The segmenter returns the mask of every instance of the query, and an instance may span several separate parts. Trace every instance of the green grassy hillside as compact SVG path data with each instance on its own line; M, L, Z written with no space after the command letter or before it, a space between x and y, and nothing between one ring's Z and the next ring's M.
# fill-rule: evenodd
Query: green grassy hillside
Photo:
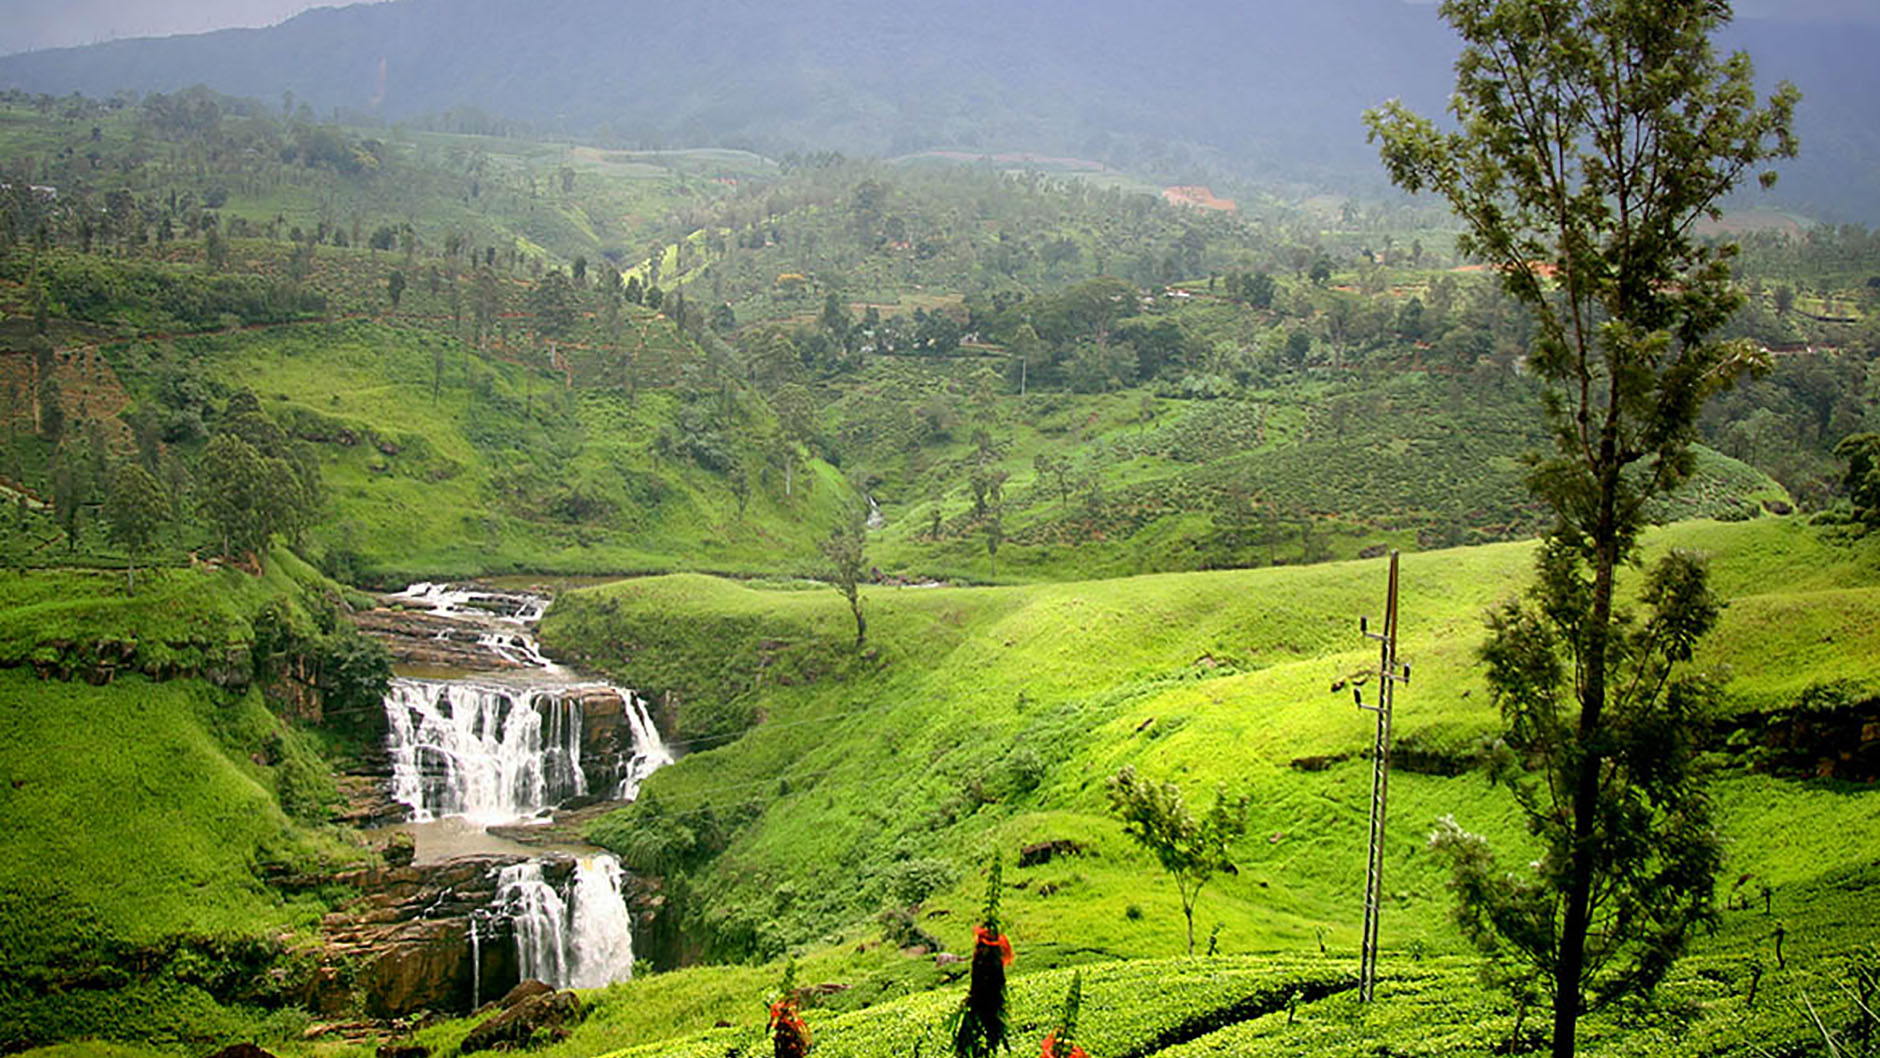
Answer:
M229 570L165 570L152 575L136 598L124 597L122 577L106 573L0 573L0 698L8 720L0 731L0 806L10 827L0 865L0 1045L92 1035L174 1045L291 1028L305 1017L288 1010L304 967L294 951L340 894L315 891L288 895L269 880L363 860L364 850L323 825L336 794L326 753L328 736L288 721L261 642L294 640L309 651L331 586L286 552L277 552L265 578Z
M740 152L616 152L518 139L334 126L197 91L131 105L0 101L0 153L34 158L58 197L10 196L0 251L0 475L52 508L60 469L75 467L78 545L59 557L52 509L22 535L0 526L0 549L25 565L120 561L95 524L104 467L132 450L156 473L167 454L191 471L230 394L249 387L287 432L315 446L330 486L310 538L331 573L382 580L518 571L802 573L816 565L815 545L855 485L882 504L873 562L891 573L973 582L1056 580L1349 558L1378 543L1424 548L1524 537L1544 521L1519 482L1519 457L1543 442L1532 383L1517 368L1527 322L1482 276L1459 273L1428 218L1266 200L1242 215L1180 209L1153 196L1057 178L815 157L778 163ZM1834 430L1857 428L1863 381L1837 362L1825 389L1794 368L1784 387L1852 395L1815 410L1818 434L1797 448L1761 412L1798 417L1785 393L1761 393L1708 432L1733 453L1773 465L1789 450L1813 450L1805 480L1818 482ZM1787 494L1757 470L1716 454L1659 517L1741 516ZM200 524L163 540L164 562L210 541ZM973 496L973 475L1003 475L992 516ZM195 512L184 474L161 474L185 517Z
M1522 378L1478 386L1430 372L1355 372L1335 381L1295 374L1225 399L1181 398L1152 386L1099 394L1051 393L987 396L984 365L905 359L873 366L851 385L831 391L823 428L846 465L863 465L887 524L870 542L881 568L968 581L1074 580L1149 572L1258 566L1352 558L1376 544L1421 549L1526 537L1543 528L1547 517L1522 485L1521 457L1545 446L1537 392ZM1694 477L1653 509L1658 520L1754 516L1765 502L1789 502L1784 488L1752 466L1701 448ZM983 437L991 442L986 467L1005 474L996 562L986 554L987 517L975 511L971 482ZM1248 341L1257 333L1251 320L1241 321Z
M946 950L964 950L985 850L1068 838L1085 853L1007 874L1006 918L1029 968L1179 953L1182 921L1174 890L1104 811L1103 781L1123 764L1178 782L1196 799L1218 784L1253 797L1249 836L1235 851L1241 871L1210 886L1196 916L1202 935L1219 923L1222 951L1352 955L1357 941L1368 784L1369 717L1327 690L1333 680L1376 660L1356 635L1355 615L1378 610L1384 565L1375 562L996 589L867 590L870 648L857 656L845 604L833 591L763 589L690 576L631 581L563 596L544 625L551 644L626 683L672 696L689 756L648 783L642 803L594 826L591 836L649 864L681 869L687 930L721 958L821 951L810 962L870 995L930 983L934 975L837 954L909 934L872 916L924 896L917 925ZM1473 997L1426 1033L1463 1032L1471 1004L1500 1004L1471 985L1465 961L1410 971L1403 962L1466 950L1449 921L1443 872L1421 845L1440 815L1518 847L1521 825L1510 801L1470 769L1474 744L1497 723L1473 660L1484 609L1524 583L1531 547L1502 545L1404 557L1403 645L1416 679L1399 697L1384 934L1405 995L1431 988ZM1725 716L1787 709L1811 683L1846 678L1869 681L1880 561L1870 547L1837 545L1793 521L1695 523L1653 533L1649 545L1707 551L1730 606L1704 661L1732 677L1716 709ZM1730 851L1722 890L1770 884L1775 916L1729 914L1679 987L1741 986L1779 919L1811 971L1829 974L1873 935L1833 924L1874 921L1877 802L1870 789L1769 778L1720 753L1716 788ZM887 1043L879 1020L833 1021L825 1041L853 1032L858 1051ZM710 973L689 987L686 972L625 987L714 993ZM730 717L758 722L736 742L710 730ZM1782 1032L1800 1031L1784 1011L1764 1012ZM924 1000L916 1027L946 1003ZM1615 1022L1607 1043L1631 1047Z
M762 435L771 419L763 405L735 396L727 403L660 389L630 397L616 389L576 389L540 371L477 355L465 345L424 329L360 322L110 347L109 356L128 387L168 415L204 414L173 399L178 373L223 390L252 389L287 432L316 446L331 514L311 534L321 550L346 554L345 567L364 577L442 576L522 570L580 572L687 567L734 570L807 560L847 493L838 475L815 463L786 492L780 475L763 472L750 435ZM743 510L728 482L728 468L713 459L753 466Z

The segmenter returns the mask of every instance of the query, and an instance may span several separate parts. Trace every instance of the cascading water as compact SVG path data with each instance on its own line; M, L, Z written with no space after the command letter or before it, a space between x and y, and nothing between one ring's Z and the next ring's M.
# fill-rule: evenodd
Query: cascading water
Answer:
M579 860L574 874L571 916L572 971L568 983L572 988L595 988L630 978L634 961L630 918L621 890L623 875L618 862L613 856L603 854Z
M543 877L542 863L530 861L501 868L497 892L498 905L510 922L515 936L521 978L540 980L560 988L568 978L570 921L566 901Z
M423 822L454 816L483 827L526 820L564 801L589 794L588 769L582 761L584 698L597 695L618 697L631 743L611 765L601 765L612 799L631 800L645 776L673 760L642 701L625 689L576 681L544 656L529 631L547 605L540 597L417 584L392 598L467 626L492 659L512 670L531 670L528 678L510 675L454 680L395 678L385 699L394 799L410 807L412 821Z
M587 792L580 761L581 711L579 703L545 692L462 681L429 681L395 678L386 696L394 799L411 807L414 821L429 821L446 816L460 816L477 825L495 825L527 818L559 802Z
M634 753L622 769L622 776L612 796L616 800L632 800L636 798L640 783L655 770L673 762L674 758L664 743L647 709L645 701L627 692L623 700L625 717L633 739Z
M524 821L589 792L590 780L617 800L631 800L648 774L673 761L643 700L624 689L582 681L544 657L530 631L546 609L546 599L528 595L418 583L392 599L448 623L435 637L480 646L497 672L473 679L394 679L385 698L393 798L409 807L413 823L456 817L481 828ZM483 948L506 932L514 938L521 979L539 979L555 987L600 987L632 975L631 921L622 893L622 871L614 856L600 854L578 858L563 889L547 880L542 859L501 867L493 904L470 915L472 1005L482 999ZM614 758L583 763L584 729L593 716L595 745ZM609 708L610 699L620 702L618 720Z
M471 1009L474 1010L481 1006L481 977L482 973L481 944L476 914L471 914L468 918L468 936L471 949L472 967L471 971L472 991Z
M542 861L531 861L502 868L498 877L498 912L509 920L515 937L521 978L540 980L556 988L596 988L631 977L633 961L630 920L621 891L622 876L617 860L606 854L578 859L570 884L572 892L567 899L544 878Z

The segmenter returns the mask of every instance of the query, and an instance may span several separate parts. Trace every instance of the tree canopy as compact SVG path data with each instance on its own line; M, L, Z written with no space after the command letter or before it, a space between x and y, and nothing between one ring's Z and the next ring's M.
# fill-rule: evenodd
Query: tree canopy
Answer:
M1125 766L1107 782L1111 812L1123 820L1125 832L1153 856L1177 883L1187 927L1187 951L1192 957L1194 950L1193 910L1200 891L1215 874L1234 869L1227 846L1244 834L1247 797L1230 798L1224 789L1218 790L1212 806L1198 820L1189 809L1178 786L1171 782L1156 782L1140 778L1132 766Z
M1696 222L1719 215L1721 198L1754 172L1773 183L1762 163L1796 153L1791 121L1799 93L1786 83L1760 104L1747 55L1717 56L1711 38L1732 17L1728 3L1709 0L1446 0L1439 9L1464 40L1451 107L1457 126L1447 132L1395 100L1365 116L1391 178L1405 189L1440 193L1465 225L1459 249L1488 265L1536 321L1528 367L1549 386L1546 410L1554 451L1533 460L1528 485L1557 517L1542 571L1539 619L1497 617L1487 657L1513 745L1524 745L1550 796L1524 801L1536 831L1554 835L1536 877L1497 889L1505 914L1482 912L1485 924L1517 947L1543 952L1554 998L1553 1054L1570 1057L1589 985L1599 1001L1654 983L1677 952L1693 906L1708 899L1715 865L1700 818L1683 813L1688 776L1634 771L1625 732L1674 728L1687 704L1673 689L1666 664L1646 665L1653 678L1637 683L1630 625L1614 604L1614 572L1634 555L1647 501L1670 490L1692 473L1691 443L1704 402L1763 364L1755 344L1712 337L1744 301L1730 274L1736 247L1698 238ZM1612 977L1607 928L1625 929L1644 951ZM1561 704L1568 673L1578 721L1535 726L1534 718ZM1683 868L1659 873L1642 868L1654 847ZM1675 912L1649 923L1629 912L1658 900ZM1702 594L1701 566L1661 575L1693 582L1685 594ZM1497 657L1524 659L1504 673ZM1647 897L1644 887L1661 884L1672 890Z

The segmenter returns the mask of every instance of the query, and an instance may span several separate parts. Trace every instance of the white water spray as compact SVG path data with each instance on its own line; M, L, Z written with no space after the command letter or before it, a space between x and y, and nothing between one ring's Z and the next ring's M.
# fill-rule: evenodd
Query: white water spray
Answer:
M471 950L472 972L472 1000L471 1007L473 1011L480 1007L481 965L481 946L476 914L468 916L468 933Z
M531 633L547 607L547 600L535 595L417 583L389 598L468 628L496 664L535 671L530 681L511 676L456 680L394 679L385 699L394 799L409 806L415 823L455 815L482 827L529 819L569 799L589 793L582 757L583 698L602 692L619 696L631 741L608 771L611 799L632 800L645 777L673 760L643 702L626 689L580 682L545 656Z
M613 800L632 800L636 798L640 783L655 770L673 762L674 758L664 743L642 699L628 692L622 692L625 718L633 739L634 751L622 770L622 776L612 795Z
M596 988L631 977L634 960L630 918L621 890L623 874L614 856L603 854L580 859L574 875L572 905L570 918L573 964L568 986L579 988Z
M536 979L560 988L567 979L569 963L569 919L566 903L558 892L543 877L542 864L537 860L501 868L497 893L500 912L510 920L517 948L521 980Z
M617 860L608 854L578 859L571 881L571 896L567 899L544 879L541 861L529 861L500 869L496 912L510 920L515 938L521 979L538 979L556 988L596 988L631 977L633 957L629 914L621 893L622 876Z
M581 704L549 690L521 689L464 681L429 681L399 678L392 682L385 700L389 729L388 750L392 765L394 799L412 808L414 822L455 815L484 826L513 822L587 791L581 766Z

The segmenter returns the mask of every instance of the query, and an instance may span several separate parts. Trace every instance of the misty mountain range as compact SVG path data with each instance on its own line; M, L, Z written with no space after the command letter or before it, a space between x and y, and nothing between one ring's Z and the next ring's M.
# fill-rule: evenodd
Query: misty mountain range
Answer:
M1396 95L1428 113L1442 109L1457 43L1430 6L1391 0L1190 0L1155 7L1112 0L1012 2L944 0L892 5L873 0L700 0L677 6L618 0L399 0L309 11L277 26L0 56L0 86L57 94L173 90L199 83L232 95L306 102L322 116L375 114L392 121L453 112L468 126L484 115L525 123L538 134L578 136L620 146L738 146L773 154L805 149L888 156L924 150L1031 151L1091 158L1161 178L1316 184L1349 191L1382 188L1383 179L1358 117L1364 108ZM1880 220L1880 129L1870 105L1880 94L1880 24L1743 19L1728 29L1723 44L1750 49L1762 78L1794 80L1807 95L1798 117L1804 157L1786 166L1776 201L1830 219Z

